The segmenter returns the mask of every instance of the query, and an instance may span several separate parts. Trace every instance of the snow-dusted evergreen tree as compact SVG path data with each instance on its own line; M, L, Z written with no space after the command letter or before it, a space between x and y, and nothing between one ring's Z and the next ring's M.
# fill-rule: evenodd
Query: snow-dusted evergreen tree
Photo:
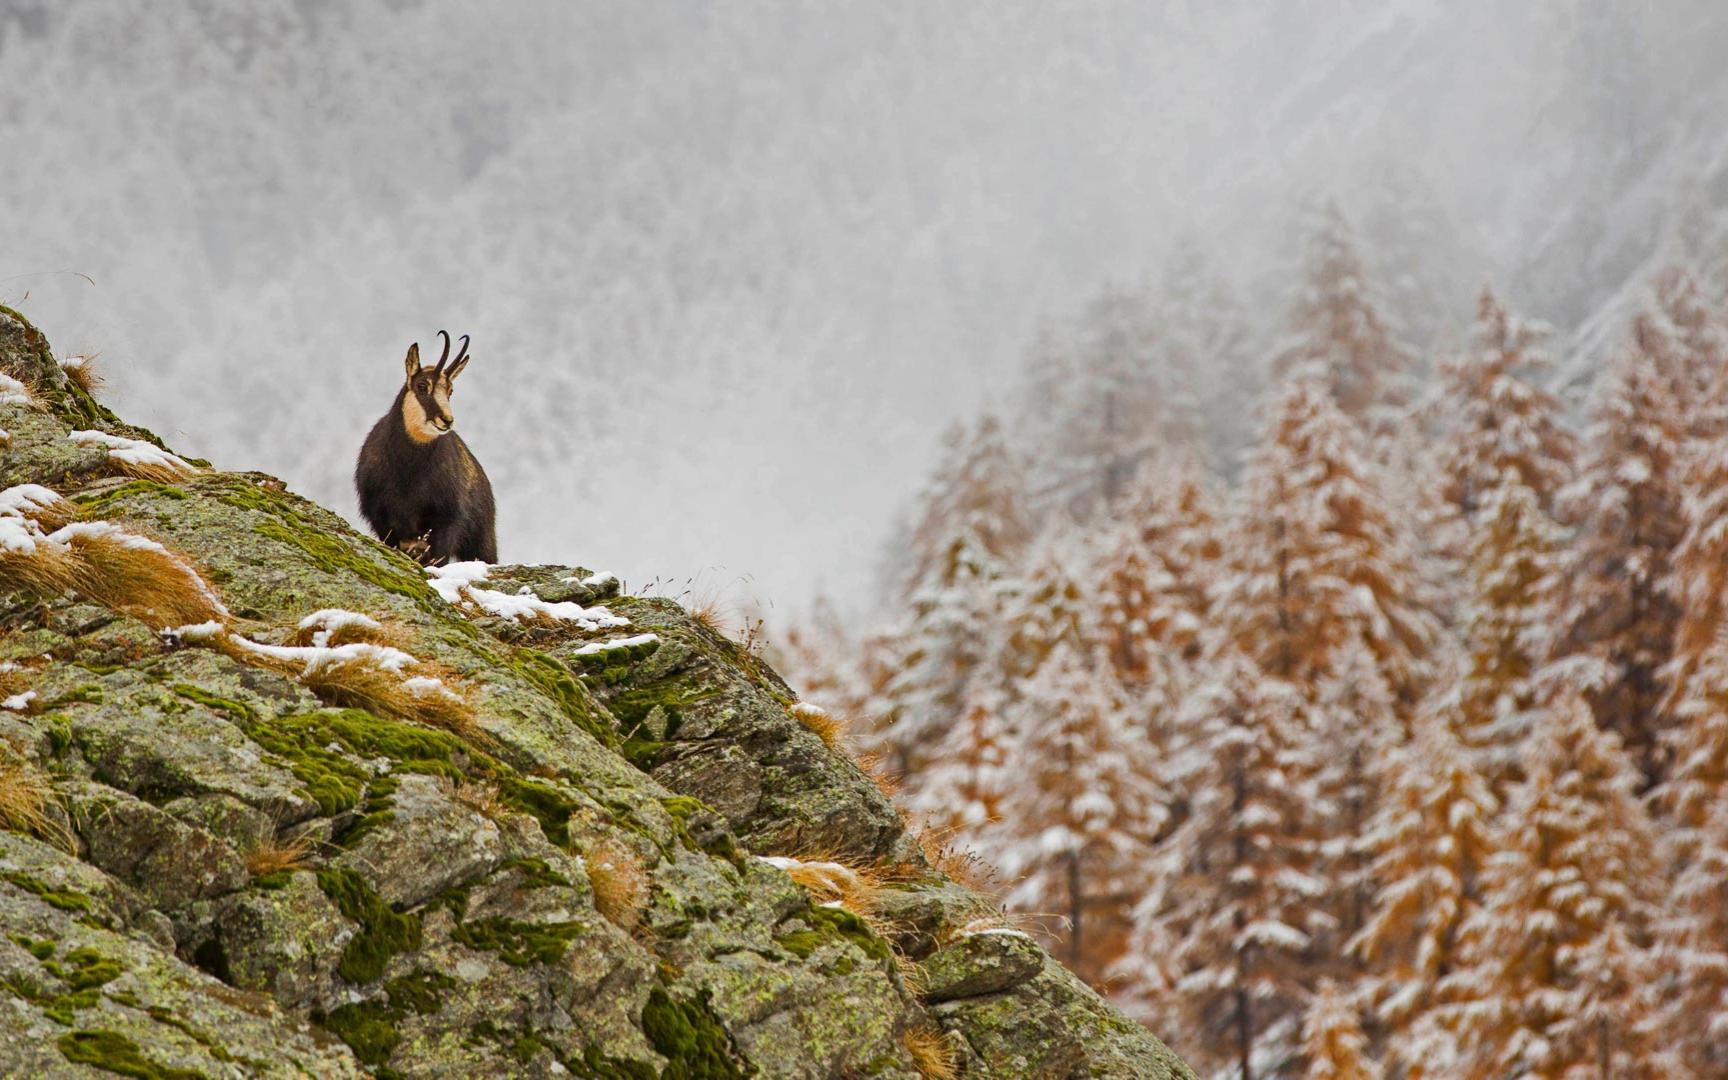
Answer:
M1335 402L1352 418L1376 429L1391 421L1396 408L1408 401L1407 379L1414 361L1408 349L1398 341L1370 281L1348 222L1335 203L1328 202L1314 212L1308 231L1304 280L1292 306L1286 340L1280 345L1272 367L1280 377L1311 366L1322 371Z
M1514 1076L1604 1076L1654 1079L1674 1075L1653 1029L1655 957L1647 945L1652 916L1661 888L1654 827L1637 795L1638 772L1616 735L1598 726L1583 695L1562 687L1544 709L1532 744L1527 778L1516 786L1490 837L1493 852L1481 874L1482 900L1462 928L1459 969L1441 980L1439 1017L1455 1038L1459 1067L1450 1075L1485 1080Z
M1333 401L1322 378L1310 367L1288 376L1247 470L1236 525L1230 538L1230 568L1222 579L1212 611L1218 626L1269 675L1286 679L1312 695L1351 643L1365 645L1403 708L1413 705L1425 680L1424 661L1436 633L1435 621L1424 606L1425 591L1403 534L1386 503L1379 473L1362 452L1362 435Z
M1136 929L1118 973L1130 979L1142 969L1172 981L1157 1013L1187 1037L1181 1043L1203 1069L1237 1068L1241 1077L1252 1080L1263 1061L1290 1061L1298 1052L1299 1013L1321 958L1313 955L1314 938L1331 930L1326 882L1316 873L1327 813L1316 782L1320 768L1311 726L1311 706L1297 686L1264 673L1252 659L1227 648L1206 660L1207 679L1182 710L1183 746L1171 758L1170 788L1188 802L1188 815L1156 851L1157 884L1135 911Z
M944 437L944 458L918 500L918 511L907 542L911 554L891 574L901 598L909 598L920 589L951 579L955 544L962 536L992 562L1009 564L1023 551L1033 532L1023 486L1026 467L1010 448L1001 423L992 415L984 415L971 430L956 424Z
M1320 942L1324 951L1345 961L1343 944L1361 929L1367 917L1373 891L1368 867L1374 853L1367 842L1369 822L1376 816L1384 781L1382 763L1402 742L1404 729L1393 693L1381 675L1374 658L1361 643L1352 643L1344 649L1333 673L1321 683L1315 716L1321 766L1317 778L1323 805L1329 809L1320 867L1327 881L1337 931Z
M1303 1052L1307 1063L1305 1077L1309 1080L1378 1080L1383 1074L1369 1054L1368 1041L1349 993L1330 980L1324 981L1308 1006L1303 1025Z
M1437 695L1435 710L1479 760L1482 770L1497 790L1516 776L1537 693L1535 674L1550 650L1550 620L1559 600L1562 540L1559 528L1541 508L1538 494L1523 483L1516 468L1485 478L1486 486L1478 491L1466 568L1468 585L1462 619L1463 655L1459 677Z
M1266 377L1264 357L1257 354L1251 339L1248 318L1239 299L1210 263L1204 246L1192 239L1180 242L1164 273L1157 311L1157 333L1153 343L1155 361L1185 388L1197 411L1187 421L1198 428L1198 440L1210 462L1227 476L1235 473L1240 455L1251 438L1252 404L1259 399Z
M1597 403L1583 466L1564 502L1564 516L1578 523L1578 534L1568 551L1564 576L1567 592L1557 617L1559 654L1589 657L1606 664L1613 675L1594 690L1590 701L1600 724L1618 733L1650 779L1655 777L1663 681L1659 673L1672 656L1680 608L1667 584L1683 529L1681 480L1686 432L1683 419L1656 358L1641 348L1629 346L1615 359Z
M1023 393L1021 435L1037 450L1032 466L1039 505L1059 508L1083 520L1122 497L1143 461L1178 434L1171 428L1175 417L1189 418L1192 409L1172 407L1171 374L1158 363L1153 346L1155 331L1151 306L1143 295L1113 288L1092 302L1074 325L1047 333L1034 355Z
M1198 656L1207 619L1207 591L1217 572L1220 555L1216 510L1207 480L1188 454L1171 454L1149 462L1110 524L1102 527L1089 544L1087 575L1097 599L1096 632L1121 683L1149 724L1156 744L1158 720L1183 691L1191 662Z
M1059 951L1069 966L1084 977L1099 979L1121 952L1128 931L1127 912L1147 879L1146 853L1165 816L1156 764L1106 662L1085 657L1066 641L1059 641L1010 706L1018 733L1016 778L1002 797L1002 871L1016 883L1009 898L1018 909L1061 916Z
M1376 1015L1388 1035L1389 1059L1410 1068L1435 1065L1434 1057L1443 1050L1424 1023L1438 984L1456 964L1459 929L1476 908L1476 878L1490 850L1488 832L1497 803L1474 762L1445 721L1429 713L1417 718L1414 738L1388 755L1385 768L1386 794L1363 840L1373 856L1371 874L1378 886L1367 921L1350 946L1368 962L1367 992L1376 1005ZM1442 1068L1428 1075L1446 1075Z
M960 713L978 668L990 659L1002 571L975 532L963 531L948 544L945 563L930 567L921 586L909 596L903 620L880 646L886 679L868 707L877 728L864 744L887 757L892 772L917 787L921 770Z
M1632 338L1637 348L1651 356L1666 379L1689 435L1696 438L1723 434L1724 407L1714 396L1728 364L1728 331L1717 304L1708 297L1689 268L1671 267L1656 276L1651 301L1633 320Z
M1441 391L1435 411L1445 433L1441 449L1446 498L1467 518L1475 514L1483 491L1497 484L1508 469L1537 496L1539 506L1551 512L1556 494L1570 478L1576 454L1576 440L1564 425L1560 401L1536 381L1551 363L1543 345L1553 332L1545 323L1524 320L1511 313L1490 287L1482 289L1468 350L1441 364Z
M1690 858L1676 879L1669 898L1660 943L1661 965L1673 992L1662 1016L1661 1029L1679 1042L1678 1054L1697 1077L1728 1076L1728 887L1728 802L1718 802L1709 807L1702 823L1691 832Z
M967 696L961 716L951 725L930 760L917 774L916 783L907 792L903 801L925 826L953 836L981 854L995 859L998 838L992 826L1001 820L1004 799L1009 790L1021 782L1020 763L1024 760L1004 719L1001 694L988 687L974 686Z

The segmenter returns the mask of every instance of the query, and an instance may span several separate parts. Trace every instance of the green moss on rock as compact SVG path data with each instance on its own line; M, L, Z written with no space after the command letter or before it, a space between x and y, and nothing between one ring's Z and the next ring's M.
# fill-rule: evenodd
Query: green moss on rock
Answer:
M60 1052L70 1062L87 1065L120 1075L145 1080L203 1080L205 1074L193 1070L168 1067L149 1059L137 1044L125 1036L115 1032L102 1030L77 1030L61 1036L57 1043Z
M345 949L337 970L344 979L357 984L371 983L381 977L389 961L395 954L419 949L422 941L422 920L418 914L401 914L394 911L353 871L342 867L319 871L317 877L320 887L345 917L359 924L360 930Z

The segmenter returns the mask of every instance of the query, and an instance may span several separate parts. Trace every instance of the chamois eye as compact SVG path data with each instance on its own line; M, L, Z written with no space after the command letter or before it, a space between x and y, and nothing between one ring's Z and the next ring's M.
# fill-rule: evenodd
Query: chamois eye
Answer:
M428 391L428 383L424 380L419 380L416 384L416 390L419 392L424 393Z

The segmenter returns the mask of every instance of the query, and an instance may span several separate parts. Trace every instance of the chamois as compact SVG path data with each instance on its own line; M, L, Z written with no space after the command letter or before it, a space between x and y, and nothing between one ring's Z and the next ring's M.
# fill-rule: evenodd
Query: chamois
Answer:
M434 367L422 367L417 342L410 346L405 358L405 381L389 411L373 426L360 451L354 476L361 512L379 538L429 565L472 560L496 563L495 506L493 493L485 472L460 435L451 430L454 422L449 402L453 383L469 362L467 334L454 362L448 365L451 343L448 333L438 331L444 340L442 356Z

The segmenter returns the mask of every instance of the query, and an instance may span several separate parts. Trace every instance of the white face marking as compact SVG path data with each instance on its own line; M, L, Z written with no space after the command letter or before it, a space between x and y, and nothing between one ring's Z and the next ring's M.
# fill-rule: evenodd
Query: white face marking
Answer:
M402 416L405 430L413 441L424 444L435 440L448 432L451 428L438 426L421 403L411 384L403 398ZM448 383L443 381L433 392L434 401L446 417L453 417L449 404L450 394Z

